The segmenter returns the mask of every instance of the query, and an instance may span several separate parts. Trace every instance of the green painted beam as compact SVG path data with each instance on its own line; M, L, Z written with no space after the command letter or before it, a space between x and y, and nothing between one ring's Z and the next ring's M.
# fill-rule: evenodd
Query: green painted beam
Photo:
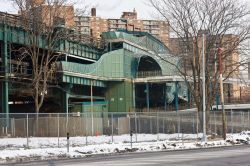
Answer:
M73 84L84 85L89 85L90 87L91 83L91 79L80 77L73 76L67 75L63 75L61 80L59 80L60 82ZM93 86L100 87L106 87L106 82L98 80L94 80L93 85Z
M91 47L85 44L77 42L78 41L64 40L60 40L54 49L55 49L55 52L59 52L57 51L63 52L67 54L70 54L81 57L94 60L98 60L101 56L101 53L97 48ZM7 26L9 27L7 30L9 34L7 38L7 42L8 42L21 45L27 45L29 44L28 37L28 33L24 30L18 27L13 27ZM2 40L3 42L4 38L4 29L7 24L0 23L0 41ZM43 49L46 49L46 42L43 36L40 36L39 39L39 47Z

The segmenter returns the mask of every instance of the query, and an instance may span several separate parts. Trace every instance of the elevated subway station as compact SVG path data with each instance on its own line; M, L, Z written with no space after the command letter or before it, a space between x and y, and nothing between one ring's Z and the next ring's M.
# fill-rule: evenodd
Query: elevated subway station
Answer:
M79 112L94 111L125 112L132 111L137 108L148 110L151 108L163 108L167 111L167 106L172 105L178 110L178 99L181 97L183 101L187 101L187 91L183 85L175 80L148 82L144 80L147 78L155 78L161 76L168 76L172 78L177 72L174 66L162 60L158 56L164 54L173 64L178 65L179 60L171 55L168 48L160 41L148 33L144 32L117 31L103 33L102 37L105 42L102 48L72 39L66 39L60 42L54 53L63 52L63 54L56 62L56 76L49 84L44 103L40 112ZM1 113L34 112L34 103L31 95L32 90L29 85L32 75L32 68L29 60L22 62L21 68L17 64L18 53L12 50L13 48L17 49L28 44L25 39L26 33L22 28L14 23L16 18L11 17L7 14L2 14L0 23L1 65L0 79L1 83ZM41 49L45 49L44 45L40 45ZM143 81L137 81L140 77Z
M93 82L100 81L104 83L103 89L104 93L104 100L107 105L105 109L112 112L125 112L134 110L136 108L142 109L159 108L165 108L173 103L179 95L175 95L176 89L180 89L181 84L175 84L176 81L160 82L149 83L145 82L137 82L133 81L138 77L145 78L166 75L171 76L177 73L175 67L166 62L162 61L154 51L156 50L160 50L162 55L164 53L169 56L176 65L178 65L179 60L170 56L168 48L166 47L159 41L147 33L118 31L119 32L107 32L102 34L103 38L108 42L105 52L98 61L92 64L82 64L63 61L57 63L59 67L58 73L61 73L61 82L68 83L75 81L73 84L84 83L84 79L88 78L93 79ZM92 96L96 96L95 91ZM93 89L97 88L93 85ZM186 97L186 93L182 95Z

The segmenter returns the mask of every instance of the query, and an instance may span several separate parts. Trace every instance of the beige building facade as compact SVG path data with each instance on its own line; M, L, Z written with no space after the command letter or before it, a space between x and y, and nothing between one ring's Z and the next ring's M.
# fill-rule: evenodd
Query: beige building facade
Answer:
M227 34L220 38L221 42L222 56L222 62L223 78L233 78L238 79L240 74L239 68L240 62L240 56L237 50L238 46L238 37L231 34ZM194 57L196 46L194 45L195 41L191 38L187 41L180 38L170 38L169 47L172 53L177 56L180 56L181 58L190 60L190 58L194 59ZM206 59L207 63L207 68L210 72L214 72L218 70L218 59L217 55L218 49L214 44L215 36L206 36L205 39L205 47L209 48L209 54ZM225 97L228 101L232 98L240 98L241 94L241 88L239 84L233 83L235 84L224 84L224 89ZM192 68L190 63L185 63L186 71L188 75L192 76ZM199 55L201 55L202 49L202 37L198 37L198 47ZM202 63L202 58L200 57L200 63ZM212 42L213 46L210 46ZM186 48L189 47L189 49Z

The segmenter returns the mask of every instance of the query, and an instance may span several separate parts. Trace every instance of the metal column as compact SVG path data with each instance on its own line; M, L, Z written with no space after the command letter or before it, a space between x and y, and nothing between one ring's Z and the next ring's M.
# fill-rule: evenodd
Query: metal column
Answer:
M64 95L63 99L64 97L63 104L66 115L66 129L68 133L68 129L69 115L69 103L68 105L69 101L69 96L68 92L64 92L64 93L63 97Z
M2 84L1 89L1 109L4 114L5 112L5 127L9 128L9 108L8 101L9 103L8 83L8 53L7 32L7 27L5 23L4 25L4 29L3 33L4 39L3 43L1 43L1 55L3 62L2 60L2 65L4 68L4 81L0 84Z

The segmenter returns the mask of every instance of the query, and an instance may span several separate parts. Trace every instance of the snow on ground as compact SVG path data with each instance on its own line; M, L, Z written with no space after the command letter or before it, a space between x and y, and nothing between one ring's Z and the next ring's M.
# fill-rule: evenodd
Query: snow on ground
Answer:
M202 134L157 134L154 135L150 134L141 134L133 135L133 142L131 150L130 137L131 136L127 135L113 136L113 143L111 136L103 136L87 137L70 137L70 146L69 153L67 153L67 138L59 138L51 137L53 138L46 137L38 138L36 137L28 139L28 148L27 145L27 138L0 138L0 163L9 162L14 162L26 160L44 160L48 159L69 158L75 158L98 154L108 154L117 153L134 152L157 151L167 150L188 149L199 148L204 147L227 146L238 144L249 144L250 133L249 131L245 131L238 134L228 134L227 141L221 140L209 140L207 144L201 143L200 139L202 136Z
M130 142L131 137L127 134L123 135L115 136L113 136L113 143L112 140L112 136L92 136L84 137L70 137L70 144L75 147L78 146L92 145L94 144L115 143L115 144L119 143L123 143ZM59 147L65 147L67 143L67 141L66 137L61 137L60 136L59 141L57 137L36 137L32 138L32 137L28 139L30 149L36 148L57 147L59 142ZM151 134L133 134L132 141L135 142L143 142L148 141L146 142L161 140L176 140L182 139L182 134L156 134L155 135ZM8 149L23 148L27 147L27 138L3 138L5 139L0 139L0 149ZM202 137L202 134L196 135L198 134L184 134L183 137L185 140L189 140L196 139Z

